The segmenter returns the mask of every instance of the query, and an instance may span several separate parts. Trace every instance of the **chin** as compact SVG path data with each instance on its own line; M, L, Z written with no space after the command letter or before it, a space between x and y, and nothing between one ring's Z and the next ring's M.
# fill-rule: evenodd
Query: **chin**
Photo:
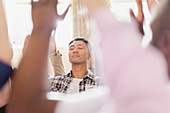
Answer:
M80 64L80 62L70 62L73 64Z
M78 61L73 61L70 63L75 64L82 64L82 62Z

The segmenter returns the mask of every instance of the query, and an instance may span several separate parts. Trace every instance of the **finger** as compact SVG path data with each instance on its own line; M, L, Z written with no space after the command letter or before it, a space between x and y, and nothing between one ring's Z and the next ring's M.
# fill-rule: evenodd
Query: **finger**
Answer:
M34 8L38 6L39 2L40 1L36 1L32 0L31 1L32 8Z
M142 23L143 23L144 17L143 9L142 4L142 0L136 0L138 9L138 17L137 17L139 22Z
M65 11L61 16L62 19L64 19L68 11L71 6L71 4L70 4Z
M138 11L142 11L143 9L142 4L142 0L136 0Z
M129 10L130 14L131 17L136 18L136 17L132 9Z
M52 31L54 32L53 35L54 48L54 51L58 50L57 49L55 39L56 30Z
M31 36L29 35L31 34L27 35L25 39L24 44L25 46L29 41Z
M30 38L31 36L29 35L31 34L27 35L24 41L24 45L22 51L23 55L24 54L27 47L29 43Z
M30 40L31 35L29 33L26 37L26 40Z
M33 8L33 0L31 0L31 5Z
M142 0L136 0L137 5L142 6Z

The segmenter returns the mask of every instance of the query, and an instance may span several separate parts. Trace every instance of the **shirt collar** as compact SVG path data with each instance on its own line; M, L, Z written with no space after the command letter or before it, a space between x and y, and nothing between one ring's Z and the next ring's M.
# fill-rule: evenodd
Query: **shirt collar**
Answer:
M95 78L93 72L92 74L91 70L88 69L87 73L86 74L83 79L85 79L87 77L91 79L94 79Z
M86 75L82 78L84 79L88 78L93 79L95 78L94 74L88 69ZM72 77L72 69L67 75L68 77Z

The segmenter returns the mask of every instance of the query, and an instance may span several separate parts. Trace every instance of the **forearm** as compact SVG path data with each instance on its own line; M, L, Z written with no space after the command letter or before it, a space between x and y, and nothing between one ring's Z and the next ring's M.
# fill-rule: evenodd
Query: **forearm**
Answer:
M11 91L11 87L10 82L7 82L1 90L0 93L0 108L7 104L9 100L9 96Z
M31 36L30 43L25 54L24 55L22 60L21 61L17 71L14 73L13 84L13 90L11 98L11 103L13 106L14 104L16 108L23 106L23 107L32 105L33 103L37 103L38 101L42 101L42 97L45 92L44 87L44 83L43 85L46 69L47 64L48 48L49 42L50 32L44 31L38 31L34 29ZM25 105L25 102L27 102L27 105ZM16 105L18 104L19 106Z
M51 54L53 55L49 55L51 61L54 71L55 76L60 76L65 75L64 67L62 59L62 57L59 51L56 51L58 52Z
M42 100L44 101L40 101L39 103L33 103L32 105L32 109L29 110L29 109L24 113L56 113L54 111L58 103L58 101L46 100ZM21 113L23 113L22 111Z
M0 60L8 64L9 65L11 61L11 51L12 53L11 48L9 41L8 34L7 23L5 14L2 0L0 0L0 27L1 25L0 34Z

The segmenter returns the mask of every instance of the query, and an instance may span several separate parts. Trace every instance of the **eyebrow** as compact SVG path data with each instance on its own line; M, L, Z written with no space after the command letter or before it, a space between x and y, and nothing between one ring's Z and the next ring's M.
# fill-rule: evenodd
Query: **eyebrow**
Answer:
M78 44L78 48L80 46L84 47L84 45L82 44ZM69 48L71 47L75 47L75 45L70 45Z
M71 47L75 47L75 45L70 45L69 48Z
M84 47L84 45L80 44L77 45L80 46Z

